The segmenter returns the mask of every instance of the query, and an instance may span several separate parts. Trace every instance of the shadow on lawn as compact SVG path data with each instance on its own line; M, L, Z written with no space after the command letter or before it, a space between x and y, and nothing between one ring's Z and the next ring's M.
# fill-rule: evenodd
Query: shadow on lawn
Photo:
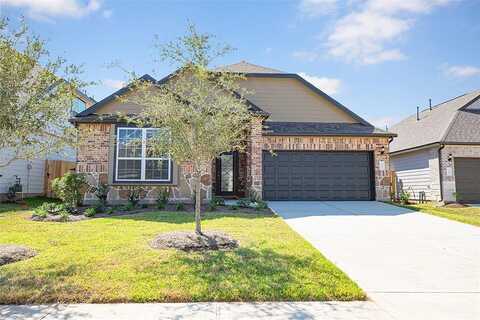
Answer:
M212 251L195 254L190 253L180 254L177 258L181 265L185 266L185 274L181 276L190 278L191 282L199 285L201 300L205 301L205 297L210 301L271 301L294 300L328 300L335 299L342 300L342 296L335 296L337 280L341 281L342 273L328 274L329 281L322 282L319 276L317 283L310 283L299 273L295 270L307 270L311 267L314 267L311 272L320 272L315 267L315 262L311 256L301 257L279 253L271 249L255 249L242 247L233 251Z
M35 270L19 272L17 268L12 268L4 270L0 273L0 304L29 304L50 303L76 301L84 301L88 300L88 296L84 289L78 286L71 284L67 280L79 273L87 272L75 264L72 264L63 268L54 265L41 270L43 271Z

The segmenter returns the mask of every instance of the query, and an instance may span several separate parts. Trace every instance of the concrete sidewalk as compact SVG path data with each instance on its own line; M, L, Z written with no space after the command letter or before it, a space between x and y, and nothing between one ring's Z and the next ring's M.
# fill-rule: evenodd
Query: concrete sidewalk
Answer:
M59 305L38 305L34 306L20 305L0 305L0 319L5 320L67 320L85 319L106 320L124 320L139 319L143 320L186 319L200 319L204 320L215 319L270 319L274 320L287 319L305 320L310 319L361 320L388 320L392 319L374 303L369 301L363 302L282 302L260 303L171 303L137 304L81 304Z

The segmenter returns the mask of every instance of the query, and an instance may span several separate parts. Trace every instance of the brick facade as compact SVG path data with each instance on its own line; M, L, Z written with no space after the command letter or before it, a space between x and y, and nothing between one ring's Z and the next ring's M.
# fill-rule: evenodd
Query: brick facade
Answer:
M113 204L125 202L128 198L128 193L134 184L122 183L112 184L115 141L114 130L114 124L96 123L81 123L77 125L80 133L80 141L78 150L76 171L80 173L86 174L88 183L93 186L99 183L108 183L111 187L108 196L108 201ZM143 185L142 202L147 203L153 203L158 197L159 187L168 187L170 190L170 201L177 201L188 202L192 201L192 187L191 166L187 164L178 165L174 165L174 177L176 177L174 183L169 184L155 185L151 184ZM211 175L208 173L202 177L202 191L204 200L211 198ZM84 203L92 203L96 201L94 194L90 190L85 194Z

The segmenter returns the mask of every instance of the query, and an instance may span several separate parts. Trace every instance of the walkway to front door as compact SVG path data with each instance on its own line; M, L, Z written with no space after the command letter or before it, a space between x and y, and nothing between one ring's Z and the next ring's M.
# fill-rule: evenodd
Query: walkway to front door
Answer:
M314 202L275 202L269 202L270 207L285 219L285 221L360 285L377 304L397 319L421 320L426 319L480 319L480 228L378 202Z

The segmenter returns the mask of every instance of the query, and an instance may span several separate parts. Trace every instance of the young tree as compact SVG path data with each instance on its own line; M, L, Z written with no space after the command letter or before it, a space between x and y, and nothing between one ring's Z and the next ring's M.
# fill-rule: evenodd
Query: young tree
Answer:
M67 64L63 58L51 58L45 47L45 42L30 33L26 24L22 21L19 28L12 30L6 18L0 18L0 150L6 151L0 161L0 168L10 164L13 160L22 159L29 160L50 153L60 152L76 141L76 130L68 123L71 107L77 90L86 85L77 78L80 73L79 67Z
M195 232L201 235L201 176L207 173L213 160L222 153L245 148L245 139L251 117L243 97L244 93L238 85L243 76L234 73L213 71L210 67L213 60L226 54L232 50L229 46L212 44L212 35L198 33L193 25L189 25L186 35L164 45L158 46L161 60L172 62L180 67L172 77L162 84L155 84L147 82L138 82L131 89L138 93L126 99L144 107L142 111L131 120L142 126L161 128L160 132L149 139L147 146L149 152L160 154L167 154L178 163L191 163L195 198Z

